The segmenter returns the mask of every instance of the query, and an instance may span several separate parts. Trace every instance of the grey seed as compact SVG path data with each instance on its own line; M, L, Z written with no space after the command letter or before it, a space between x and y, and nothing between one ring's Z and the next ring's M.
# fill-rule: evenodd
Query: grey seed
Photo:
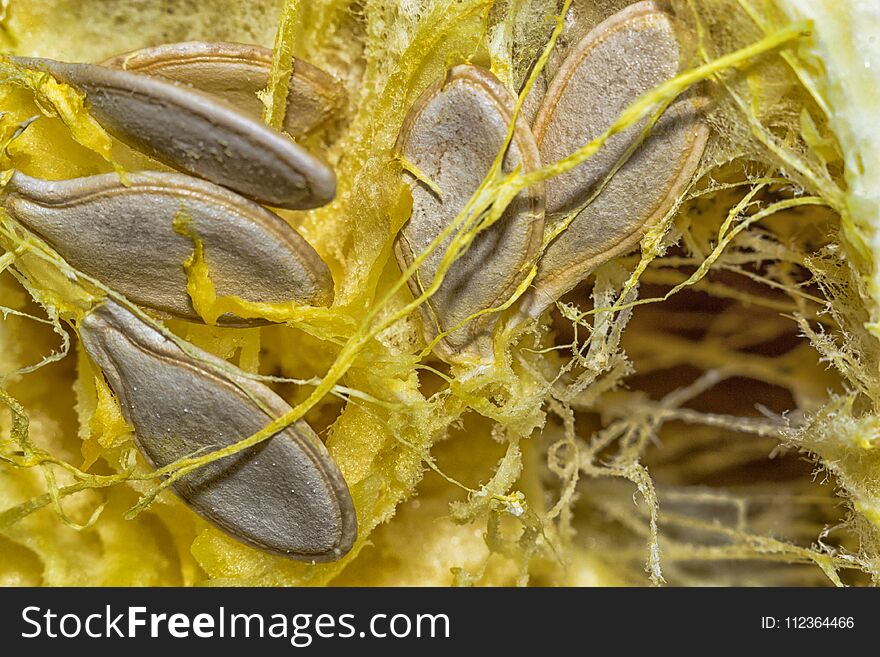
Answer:
M76 87L87 95L89 110L100 124L118 139L172 167L222 185L259 202L290 209L308 209L326 204L335 197L335 176L331 169L288 138L218 98L191 88L153 77L89 64L67 63L35 58L11 58L20 65L47 72L60 81Z
M333 297L333 282L328 269L312 247L281 218L265 208L214 184L180 174L153 172L126 175L127 187L115 173L61 181L46 181L15 172L2 195L2 204L10 215L53 247L69 264L136 302L191 321L200 321L187 292L184 262L194 251L193 239L175 232L173 225L176 214L184 212L204 246L205 258L218 295L235 295L249 301L281 302L292 300L311 305L329 305ZM243 319L224 314L219 320L229 325L251 325L263 322Z
M233 373L220 375L202 361L229 368L229 364L192 347L195 357L186 354L174 343L118 305L108 300L94 309L79 323L78 330L87 353L100 366L119 401L126 420L134 427L136 443L152 465L159 468L196 453L202 455L248 437L291 408L266 386ZM332 561L347 553L357 536L357 519L346 483L325 447L306 423L300 421L257 446L211 463L181 478L172 488L195 511L239 541L279 555L310 561Z
M486 176L507 134L515 101L493 74L474 66L458 66L424 92L412 108L399 134L397 149L441 189L440 197L423 183L413 183L413 212L394 247L400 266L406 268L457 215ZM428 338L437 336L436 325L447 331L478 311L498 306L505 301L527 274L526 264L533 259L540 244L543 227L543 185L536 185L516 196L494 227L479 234L467 252L449 269L441 286L419 313ZM437 353L448 360L490 361L492 357L492 333L497 321L497 313L483 315L450 334L437 345ZM502 164L506 173L519 166L528 171L539 167L538 151L527 125L518 120L512 142ZM451 237L429 256L419 270L421 285L426 288L433 280ZM408 281L414 296L422 293L415 276Z
M128 71L166 78L220 97L249 115L260 117L263 106L256 94L267 87L272 61L272 50L255 45L219 42L186 42L159 45L120 55L104 62L103 65ZM304 137L327 122L344 105L345 91L341 84L323 70L299 59L294 59L286 113L283 129L293 137Z
M697 101L688 95L674 102L655 125L652 132L602 190L543 253L533 290L523 302L523 311L534 316L584 278L600 264L636 246L647 228L664 216L693 177L705 146L708 130L700 118ZM675 27L669 15L659 10L653 1L635 3L597 26L572 51L549 86L533 126L543 163L552 163L568 155L604 132L626 108L643 93L679 73L680 47ZM546 181L548 231L590 199L644 128L644 121L611 138L598 153L568 173Z

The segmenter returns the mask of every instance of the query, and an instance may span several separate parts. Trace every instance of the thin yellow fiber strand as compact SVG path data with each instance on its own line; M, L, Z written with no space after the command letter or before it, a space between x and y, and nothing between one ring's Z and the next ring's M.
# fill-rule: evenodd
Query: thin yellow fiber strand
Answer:
M384 419L380 417L367 406L358 402L360 400L369 401L374 404L379 400L371 399L365 399L359 396L352 396L351 403L357 406L364 412L368 414L381 424L394 436L396 441L408 448L410 450L420 455L423 462L432 470L449 483L456 487L469 493L474 493L476 491L450 476L437 466L435 458L424 448L412 443L401 436L396 435L391 426ZM387 404L379 404L387 407L395 407L402 408L404 405L391 405Z
M53 456L47 452L34 445L29 436L29 421L25 411L19 402L0 387L0 401L10 409L13 415L12 437L13 441L19 448L21 455L0 453L0 460L15 467L27 468L36 466L51 465L60 467L75 478L87 482L86 487L90 487L100 484L107 484L118 483L129 478L129 474L95 475L84 472L63 460Z
M548 449L547 458L548 468L563 482L563 486L554 505L547 512L546 516L548 520L558 518L568 507L568 501L575 494L580 472L575 461L571 460L567 462L559 458L559 451L564 448L576 454L577 448L575 429L575 417L573 411L569 405L561 403L552 397L549 402L549 409L562 420L564 427L564 437L559 440Z
M290 81L293 73L293 56L298 14L299 0L286 0L278 26L273 52L273 60L267 88L259 95L264 105L263 119L266 124L280 131L285 118Z
M784 313L791 314L798 309L797 305L791 302L779 301L744 292L731 285L709 281L704 278L689 285L695 290L707 292L714 296L738 301L746 305L754 305ZM791 296L800 297L821 306L825 305L825 300L802 292L796 292L764 277L758 277L754 273L744 269L732 267L716 262L718 271L726 271L750 278L769 287L782 290ZM642 275L642 281L672 287L687 279L687 275L678 270L671 264L664 261L662 269L658 268ZM702 260L692 260L681 263L689 266L698 267ZM822 316L819 321L830 325L832 321Z
M51 326L53 330L61 339L60 349L54 350L49 354L44 356L37 362L30 365L20 366L13 371L0 373L0 383L4 382L6 379L34 372L52 363L60 361L67 356L70 350L70 335L64 330L55 307L51 306L45 306L47 318L41 318L31 314L0 306L0 311L4 319L9 315L13 315ZM23 252L24 246L20 245L15 251L8 251L0 257L0 274L12 265L17 257Z
M87 490L96 490L120 484L128 479L115 477L97 481L81 481L71 485L59 488L53 492L40 495L8 509L0 513L0 529L4 529L12 526L32 514L54 503L56 499L60 499Z
M458 330L470 322L482 316L489 314L494 314L503 312L512 306L528 289L537 274L537 265L532 265L527 274L517 287L505 301L499 305L478 311L464 318L454 326L444 331L442 331L420 352L419 357L420 360L428 356L433 349L442 339Z
M37 362L33 364L19 367L11 373L0 373L0 382L7 377L22 375L34 372L52 363L57 362L66 357L70 349L70 336L64 329L55 312L50 309L48 319L44 319L25 313L18 312L11 309L0 307L0 311L5 319L8 314L12 314L45 324L50 325L55 333L61 338L61 344L59 350L54 350L49 354L44 356Z
M40 117L36 115L20 122L16 121L7 121L6 113L0 112L0 170L5 172L8 168L9 153L8 149L11 143L21 135L31 125ZM8 176L3 176L0 180L0 187L4 186L8 181Z
M533 69L517 98L513 113L513 119L508 129L508 135L504 147L505 153L513 136L516 119L520 116L522 107L547 63L564 28L564 21L573 0L565 0L555 20L554 28Z
M407 159L401 152L397 157L403 169L411 174L417 180L425 185L440 199L442 199L442 191L437 183L431 179L428 175L412 162Z
M442 328L440 320L433 306L430 303L426 304L432 322L435 330L438 334L442 332ZM422 281L420 272L416 272L415 276L418 288L423 294L425 291L425 287ZM408 244L410 240L406 240Z
M89 528L95 524L106 506L106 501L98 505L94 510L88 520L84 523L78 523L72 520L67 514L62 505L60 491L53 471L51 466L43 464L41 468L47 484L48 492L52 505L57 515L66 526L77 531L81 531Z
M10 315L27 319L35 322L53 326L53 321L39 317L35 315L4 306L0 306L0 312L5 320ZM2 267L0 267L0 271L2 271Z
M71 86L58 82L48 73L27 69L16 64L0 54L0 84L12 84L30 90L33 94L39 108L47 117L57 117L62 120L73 138L80 144L98 154L115 168L118 173L124 173L121 167L115 160L112 153L112 139L89 113L85 105L85 95Z
M29 438L29 421L25 411L21 404L0 387L0 401L9 408L13 415L12 436L22 453L22 457L0 454L0 461L18 467L39 467L44 476L48 490L45 503L52 503L62 521L71 528L80 529L85 527L74 522L68 518L61 505L59 490L52 467L59 466L71 474L78 475L90 482L84 483L84 487L93 488L95 482L101 479L118 483L121 479L114 476L103 478L94 477L81 472L76 468L36 447ZM26 515L46 506L32 500L0 514L0 528L16 522ZM103 509L102 504L95 511L87 524L94 524Z
M623 112L607 131L574 153L556 163L533 172L518 172L506 177L500 187L493 186L494 197L483 192L498 167L494 167L460 214L435 238L424 252L418 255L382 299L367 313L359 328L342 348L322 381L306 399L247 438L203 456L179 460L156 471L157 475L168 476L156 488L143 496L129 512L128 517L132 517L149 506L159 493L187 474L205 465L261 443L300 419L326 395L354 363L361 349L375 336L412 312L428 299L442 282L442 276L455 259L456 240L465 241L464 235L457 235L452 242L434 280L427 291L376 325L371 324L384 305L418 269L427 256L426 252L435 249L474 214L472 205L480 212L488 210L495 221L518 192L530 185L569 171L593 155L610 137L647 116L656 105L678 96L691 85L728 68L738 66L755 57L776 50L810 34L811 28L809 22L800 22L788 26L758 42L679 75L642 96ZM495 159L500 164L501 156Z

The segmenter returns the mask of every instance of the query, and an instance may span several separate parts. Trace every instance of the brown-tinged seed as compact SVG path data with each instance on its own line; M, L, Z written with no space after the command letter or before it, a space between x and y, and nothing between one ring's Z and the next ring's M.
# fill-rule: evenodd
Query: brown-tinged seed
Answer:
M709 131L701 120L698 101L686 95L670 105L647 138L560 236L550 243L541 258L534 288L524 300L522 310L533 317L587 276L597 265L634 247L648 228L665 215L696 173ZM553 80L538 111L533 128L544 165L563 158L603 133L632 102L645 92L678 74L681 47L672 18L649 0L628 7L594 28L572 51ZM637 140L646 122L642 122L612 137L598 153L568 173L546 181L547 231L551 230L570 213L575 212L602 186L618 161Z
M456 217L482 182L503 145L512 117L514 99L492 73L473 66L458 66L424 92L412 108L399 134L397 150L439 188L440 195L408 173L404 175L412 182L413 212L394 247L401 267L406 268ZM495 225L478 235L466 253L451 266L438 290L421 310L421 320L429 340L437 335L437 326L448 331L473 314L502 304L527 275L527 265L539 248L543 225L543 185L536 185L518 194ZM497 313L482 315L446 337L437 345L437 353L448 360L486 362L492 360L492 335L497 322ZM529 171L539 167L538 151L527 124L517 120L514 137L502 164L506 173L519 166ZM451 237L426 259L419 271L419 279L412 277L408 283L415 296L432 283Z
M207 93L218 96L250 115L259 117L264 107L256 94L267 87L272 61L272 50L255 45L221 42L185 42L164 44L119 55L104 62L103 65L128 71L160 77L192 86ZM341 84L325 71L304 61L294 58L287 107L283 129L294 138L306 136L332 118L344 104L345 92Z
M193 347L187 355L179 346L117 304L107 301L96 307L79 323L78 330L87 353L102 369L121 406L125 419L134 427L136 443L153 466L162 467L189 456L205 454L248 437L291 409L287 403L265 386L231 371L231 365ZM357 536L357 520L348 487L327 449L307 424L299 421L260 444L208 464L182 477L172 488L194 510L234 538L268 552L306 561L333 561L348 552ZM205 363L225 368L223 375Z
M133 301L188 320L199 321L188 294L184 262L193 253L194 242L174 229L175 216L189 220L192 231L201 239L210 275L219 295L234 295L250 301L279 302L292 300L311 305L329 305L333 297L333 281L325 264L310 245L280 217L265 208L214 184L181 174L153 172L126 175L126 186L115 173L61 181L40 180L15 172L3 193L1 202L10 215L47 242L73 267L95 278ZM230 325L249 325L263 322L224 315L219 322Z
M45 59L16 57L12 60L24 67L45 71L60 81L80 89L87 97L89 110L108 131L123 142L172 167L224 186L261 203L291 209L308 209L326 204L335 197L335 175L329 167L284 135L275 131L220 99L190 87L153 77L91 64L66 63Z

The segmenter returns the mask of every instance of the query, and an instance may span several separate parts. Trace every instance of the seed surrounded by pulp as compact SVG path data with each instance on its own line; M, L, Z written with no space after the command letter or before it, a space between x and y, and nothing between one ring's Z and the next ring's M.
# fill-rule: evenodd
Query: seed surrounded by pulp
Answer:
M120 403L125 419L134 427L136 444L154 467L163 467L188 456L201 455L243 440L291 409L289 405L264 385L234 373L233 366L192 346L189 353L117 304L107 301L90 311L77 327L87 353L101 367ZM326 448L308 425L300 421L253 447L208 464L182 477L173 488L190 507L239 541L282 556L309 561L334 561L349 551L357 536L357 519L346 483ZM207 364L222 368L222 375Z
M408 172L403 173L411 185L413 200L412 215L394 246L401 268L405 268L453 221L482 182L504 142L512 118L514 99L492 73L473 66L452 67L445 78L430 86L415 103L403 125L397 143L397 150L439 188L440 194ZM428 338L453 328L476 312L502 304L528 273L524 266L534 258L541 241L544 208L543 185L534 185L514 198L498 222L477 235L467 251L451 266L438 290L420 310L422 323ZM449 360L490 361L493 356L492 334L499 318L494 313L480 316L445 337L437 346L438 353ZM529 171L539 167L538 151L528 126L519 119L502 167L505 173L519 167ZM408 284L416 297L432 283L452 237L431 253Z
M330 202L335 196L335 175L329 167L290 139L218 98L189 87L149 76L90 64L66 63L44 59L11 57L20 66L47 72L60 81L80 89L87 97L89 110L103 127L121 141L172 167L229 188L256 201L277 207L292 209L314 208Z
M73 267L95 278L136 303L194 321L202 321L194 309L187 288L184 262L193 254L194 240L175 231L174 220L181 213L203 244L205 260L218 295L233 295L249 301L282 302L291 300L312 305L329 305L333 298L333 282L328 268L311 246L280 217L265 208L214 184L180 174L151 172L126 175L126 186L115 173L61 181L45 181L16 172L0 196L3 206L11 216L47 242ZM246 325L264 322L226 315L218 319L222 324Z
M697 171L709 131L700 118L698 102L688 95L673 102L660 118L649 135L616 172L615 165L639 139L645 120L612 137L596 154L574 169L546 182L548 231L576 213L569 226L548 245L540 260L534 288L523 302L523 311L534 316L582 280L600 264L636 246L646 229L666 215ZM537 114L533 128L543 163L552 163L570 154L606 131L624 110L642 94L678 74L681 48L672 18L650 1L634 4L598 25L574 48L551 83Z

